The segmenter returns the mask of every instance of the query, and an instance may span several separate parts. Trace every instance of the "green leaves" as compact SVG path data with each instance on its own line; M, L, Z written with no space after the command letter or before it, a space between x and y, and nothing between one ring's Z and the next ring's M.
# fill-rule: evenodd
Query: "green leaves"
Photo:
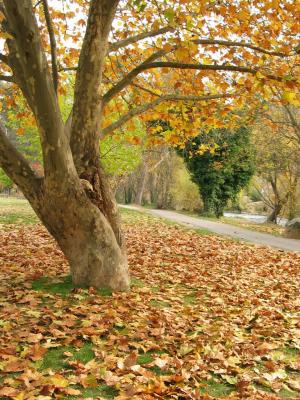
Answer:
M165 18L167 19L169 23L172 23L173 22L175 17L175 13L173 9L174 8L169 8L165 10L164 13Z
M254 172L254 166L253 149L250 142L250 131L246 128L240 128L234 131L223 129L217 129L207 132L201 132L198 136L187 143L185 149L177 151L184 159L193 181L197 184L204 204L204 211L207 215L214 214L218 217L223 216L223 211L230 199L234 200L241 189L248 184Z

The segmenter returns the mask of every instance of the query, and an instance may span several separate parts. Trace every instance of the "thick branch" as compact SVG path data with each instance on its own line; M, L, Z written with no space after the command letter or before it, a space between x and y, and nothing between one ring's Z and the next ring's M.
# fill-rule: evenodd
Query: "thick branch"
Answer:
M218 45L228 47L239 47L248 48L258 52L272 56L284 57L288 57L292 54L285 54L285 53L268 50L250 43L230 41L226 40L204 39L193 39L192 42L199 45ZM168 32L172 32L174 29L171 27L166 27L158 30L157 31L147 32L125 39L121 41L110 44L108 52L112 52L131 44L135 43L145 38L150 37L156 36ZM161 51L161 55L167 54L167 53L175 50L181 46L177 45L172 47L169 51L163 50ZM59 72L60 71L74 71L78 68L76 67L64 68L60 68ZM158 58L156 55L154 59Z
M19 186L26 196L31 198L36 195L37 196L40 190L42 180L35 173L31 168L26 159L22 155L12 144L9 140L5 132L4 128L0 123L0 165L9 177Z
M59 78L58 73L57 58L56 41L51 18L48 5L48 1L46 0L42 0L43 4L45 18L46 20L47 28L49 36L51 51L51 52L52 74L55 91L57 93Z
M188 96L172 94L168 94L170 95L165 95L158 98L151 102L142 105L132 109L118 120L113 123L102 130L102 136L106 135L111 132L119 128L124 124L134 117L143 113L153 108L159 104L166 101L192 101L196 102L201 101L206 101L227 98L233 97L236 95L230 94L213 95L201 96Z
M196 39L191 41L193 42L193 43L201 45L219 45L229 47L242 47L251 49L258 52L273 56L286 57L290 56L289 55L281 52L279 52L267 50L258 46L253 45L250 43L239 42L223 40L205 39Z
M53 173L67 169L71 172L72 164L67 141L64 140L63 129L63 124L57 98L45 53L44 53L40 35L31 0L4 0L5 12L7 19L9 32L13 39L8 39L7 42L9 50L9 60L17 83L20 87L30 106L38 123L42 144L46 177Z
M145 32L142 33L128 38L117 42L111 43L109 46L108 53L113 52L119 49L135 43L146 38L154 37L174 30L174 28L170 27L165 27L159 29L155 31Z
M103 98L103 102L106 103L110 101L117 94L130 84L134 78L142 72L150 69L159 68L186 69L206 70L217 71L223 71L240 72L247 73L256 74L257 70L251 68L239 66L229 65L217 65L195 64L190 64L171 62L145 62L140 65L134 69L125 77L120 81L105 94Z
M101 119L101 110L102 104L101 97L99 92L106 53L107 53L108 36L111 28L111 25L119 0L91 0L90 7L86 31L80 55L76 77L71 135L71 147L76 167L78 172L83 169L83 165L87 166L87 161L95 163L99 153L97 141L99 134Z

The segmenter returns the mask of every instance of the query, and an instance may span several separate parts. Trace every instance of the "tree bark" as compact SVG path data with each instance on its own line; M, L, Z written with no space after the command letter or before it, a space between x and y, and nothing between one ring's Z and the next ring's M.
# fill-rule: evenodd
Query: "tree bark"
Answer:
M267 222L273 223L277 224L277 220L280 213L283 205L279 203L280 204L275 204L273 209L271 213L267 218Z
M129 289L129 280L127 258L124 246L119 243L110 222L104 213L109 214L110 210L105 210L106 202L102 203L103 211L93 202L91 194L92 189L85 180L80 180L79 185L75 181L69 180L62 189L60 182L52 181L50 185L45 184L45 192L39 202L44 205L40 208L40 218L49 231L56 240L69 262L73 284L88 287L108 287L115 291L125 291Z
M277 185L278 183L278 179L276 171L274 177L270 176L270 182L274 195L274 205L273 209L271 213L267 218L267 222L271 222L277 224L277 219L283 207L283 206L288 199L288 195L284 200L281 200L278 189Z

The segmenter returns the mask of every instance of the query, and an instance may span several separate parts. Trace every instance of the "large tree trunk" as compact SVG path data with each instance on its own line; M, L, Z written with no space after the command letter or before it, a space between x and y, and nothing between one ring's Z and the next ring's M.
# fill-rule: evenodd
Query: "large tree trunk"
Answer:
M55 182L46 187L42 202L42 206L39 211L40 217L47 228L56 240L69 262L73 283L87 287L92 286L99 288L104 287L124 291L129 289L129 279L126 252L121 238L119 226L116 217L118 213L116 206L112 209L113 199L110 205L97 195L87 181L81 179L79 183L75 181L70 185L66 185L63 189L60 183ZM95 204L96 195L99 203Z

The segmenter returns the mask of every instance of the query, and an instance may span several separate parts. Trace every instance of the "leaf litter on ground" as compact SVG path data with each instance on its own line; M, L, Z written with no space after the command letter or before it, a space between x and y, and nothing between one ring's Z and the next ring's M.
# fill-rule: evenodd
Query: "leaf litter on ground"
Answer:
M254 246L211 235L202 236L193 231L167 224L155 218L132 212L124 212L123 216L132 282L130 293L112 293L108 290L74 287L68 275L68 266L63 255L44 228L39 225L1 225L0 255L1 273L0 298L1 313L0 320L0 399L114 399L118 400L129 399L260 399L273 400L283 398L300 399L300 319L299 278L300 256L295 253L287 253L258 246Z

